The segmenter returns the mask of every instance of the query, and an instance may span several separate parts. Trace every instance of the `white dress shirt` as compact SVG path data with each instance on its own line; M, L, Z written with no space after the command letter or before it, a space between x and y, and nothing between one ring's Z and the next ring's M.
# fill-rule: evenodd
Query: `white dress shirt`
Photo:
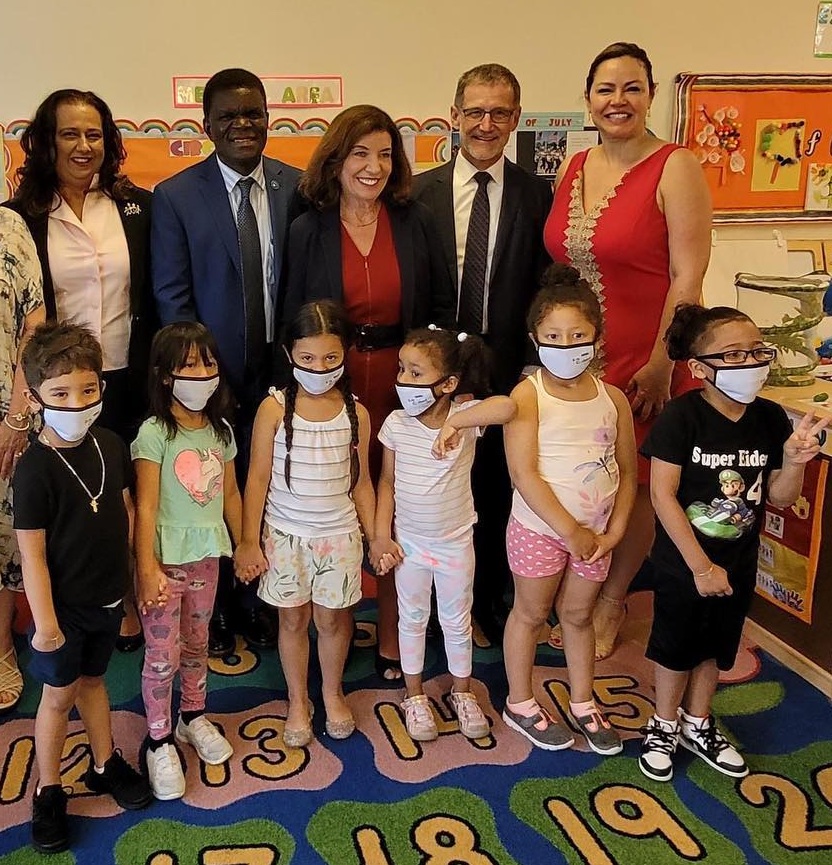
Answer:
M69 204L57 195L48 217L47 240L49 267L53 283L57 316L60 320L70 320L90 328L102 345L104 371L127 368L131 325L130 304L130 256L118 207L111 198L93 187L85 196L81 220L77 217Z
M454 215L458 273L457 285L461 286L464 259L468 228L473 202L478 186L475 176L479 171L464 156L461 150L456 157L453 172L453 189ZM483 302L484 318L482 332L487 332L488 295L491 276L491 268L504 189L504 166L505 156L501 158L486 170L492 178L487 187L489 203L489 228L485 286Z
M254 180L250 193L250 200L256 217L262 255L264 302L267 342L271 343L274 339L276 290L274 275L274 255L271 218L262 158L255 169L248 175L242 175L226 165L218 157L217 162L226 187L235 224L242 197L238 182L246 176Z

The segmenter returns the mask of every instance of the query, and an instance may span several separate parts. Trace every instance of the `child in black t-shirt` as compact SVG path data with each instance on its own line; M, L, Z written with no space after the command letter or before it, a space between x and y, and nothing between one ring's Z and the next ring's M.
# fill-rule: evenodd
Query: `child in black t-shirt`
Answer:
M656 569L654 619L646 656L656 663L656 713L648 723L639 764L645 775L659 782L673 777L672 756L680 743L718 770L735 778L749 773L744 760L717 727L710 709L720 670L730 669L735 661L744 622L755 588L760 526L766 499L779 508L791 505L800 494L805 464L818 453L829 418L816 422L810 412L793 431L783 408L758 396L777 352L764 345L758 327L744 314L728 306L711 309L687 303L679 306L664 338L671 360L687 360L692 375L703 382L703 388L670 401L657 419L640 452L651 460L651 497L657 515L656 538L651 557Z
M35 724L35 742L39 781L33 801L32 844L40 852L56 852L68 846L67 799L61 784L60 765L70 711L77 706L89 739L93 759L83 782L93 792L111 794L123 809L146 807L153 798L148 783L113 748L109 701L103 678L118 635L129 578L129 543L132 503L129 492L130 460L121 438L106 430L91 426L102 408L102 349L90 330L71 324L54 322L39 326L23 351L22 362L30 405L43 413L43 429L21 458L14 474L14 525L21 554L24 586L34 619L31 672L44 684Z

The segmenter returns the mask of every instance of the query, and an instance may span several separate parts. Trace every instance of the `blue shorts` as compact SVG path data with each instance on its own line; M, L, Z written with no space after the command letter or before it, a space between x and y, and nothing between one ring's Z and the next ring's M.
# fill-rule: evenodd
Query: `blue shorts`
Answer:
M105 674L115 646L124 612L123 603L113 607L78 607L56 608L56 618L66 641L57 649L52 651L40 651L31 646L32 630L29 636L31 655L28 671L36 680L56 688L68 687L81 677L100 677Z

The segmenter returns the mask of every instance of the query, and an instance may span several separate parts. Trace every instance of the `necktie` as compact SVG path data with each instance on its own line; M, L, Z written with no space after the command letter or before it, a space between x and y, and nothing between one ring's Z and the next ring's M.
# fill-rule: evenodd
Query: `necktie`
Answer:
M264 303L262 254L258 227L255 213L250 200L251 188L255 181L251 178L241 178L237 184L241 193L241 200L237 214L237 224L243 282L245 309L245 346L246 368L248 372L260 372L266 356L266 328Z
M471 333L481 333L485 330L484 311L484 300L488 247L490 212L487 185L492 178L488 172L478 172L474 177L478 184L478 188L474 196L466 240L461 282L458 320L460 329Z

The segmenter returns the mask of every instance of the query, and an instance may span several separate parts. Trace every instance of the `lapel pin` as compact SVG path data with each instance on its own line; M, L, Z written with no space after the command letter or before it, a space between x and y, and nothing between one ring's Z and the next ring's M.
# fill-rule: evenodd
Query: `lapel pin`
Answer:
M278 181L273 179L270 182L270 187L275 190L279 189L280 185Z

